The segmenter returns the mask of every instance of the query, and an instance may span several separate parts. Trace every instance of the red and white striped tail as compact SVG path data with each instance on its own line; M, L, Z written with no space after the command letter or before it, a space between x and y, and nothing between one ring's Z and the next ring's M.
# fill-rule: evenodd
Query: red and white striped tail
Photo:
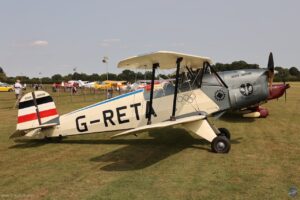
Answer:
M35 92L28 93L22 97L19 104L18 117L17 130L24 130L36 128L49 123L54 124L59 122L58 119L59 116L56 109L55 103L54 103L52 98L47 92L43 91L33 91Z

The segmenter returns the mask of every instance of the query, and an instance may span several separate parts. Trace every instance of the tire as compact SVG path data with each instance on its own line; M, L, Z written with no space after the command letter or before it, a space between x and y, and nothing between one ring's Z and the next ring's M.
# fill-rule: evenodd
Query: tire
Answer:
M219 136L225 136L229 141L231 139L231 135L228 129L224 128L220 128L218 129L220 132Z
M226 137L222 136L216 136L218 137L214 138L211 144L211 148L213 152L218 153L228 153L230 150L231 146L230 142Z
M9 88L8 92L12 92L14 90L10 89Z

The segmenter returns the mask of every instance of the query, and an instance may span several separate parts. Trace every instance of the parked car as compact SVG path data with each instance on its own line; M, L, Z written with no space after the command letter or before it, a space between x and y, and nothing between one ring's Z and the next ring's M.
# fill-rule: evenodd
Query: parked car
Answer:
M9 92L13 91L13 87L12 86L7 84L8 83L0 83L0 92Z

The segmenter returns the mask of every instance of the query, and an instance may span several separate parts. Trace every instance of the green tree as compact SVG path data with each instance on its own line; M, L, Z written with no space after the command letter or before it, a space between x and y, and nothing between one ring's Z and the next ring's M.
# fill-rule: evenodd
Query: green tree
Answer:
M112 73L108 73L108 80L113 80L117 80L117 75ZM99 77L99 80L102 81L103 81L107 80L107 73L103 73L105 74L101 74Z
M134 82L136 78L136 75L134 71L128 70L123 70L122 73L119 74L118 77L119 80L125 80L130 82Z
M274 68L276 69L274 70L278 73L275 74L274 81L278 82L281 81L288 81L289 79L289 70L287 68L283 68L283 67L278 66Z
M259 67L259 65L255 64L248 64L247 62L240 60L242 61L235 61L230 64L217 63L214 65L212 66L218 71L227 71L231 70L248 69L258 69Z
M293 76L300 76L300 74L299 70L295 67L291 67L289 70L289 74Z
M93 74L88 76L87 79L87 80L92 82L93 81L99 81L100 79L100 78L99 74L93 73Z
M141 80L145 78L143 77L145 77L143 73L139 72L137 72L136 75L135 82L137 80Z
M63 77L59 74L56 74L51 77L51 78L53 82L58 83L62 82L63 81Z
M31 84L35 84L40 83L40 79L35 77L31 79Z
M7 81L7 77L3 69L2 68L1 66L0 69L0 81L2 82L6 82Z
M31 82L29 77L25 76L16 76L16 80L20 80L22 84L23 82L23 84L26 83L30 83Z
M68 82L66 81L72 80L72 74L67 74L69 75L65 75L63 78L63 81Z
M40 83L44 84L48 84L53 83L52 79L48 77L44 77L40 79L42 81Z
M144 78L147 80L151 80L152 76L152 72L150 71L146 71L144 75Z

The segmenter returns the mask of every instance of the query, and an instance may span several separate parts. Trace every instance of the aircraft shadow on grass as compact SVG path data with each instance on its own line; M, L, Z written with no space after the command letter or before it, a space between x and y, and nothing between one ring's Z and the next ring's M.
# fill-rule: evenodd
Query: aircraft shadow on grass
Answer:
M147 132L151 138L143 139L104 139L92 139L82 140L70 139L59 141L51 141L50 143L65 144L89 144L93 145L106 144L115 144L128 145L99 156L94 157L89 160L92 162L103 162L108 164L100 168L101 170L108 171L126 171L142 169L150 166L170 156L178 153L187 148L194 148L211 152L210 143L205 140L195 138L186 131L186 130L178 128L165 128L158 130L152 130ZM22 142L9 148L27 148L43 146L50 142L43 140L23 140ZM235 138L230 140L232 144L238 144L242 138Z

